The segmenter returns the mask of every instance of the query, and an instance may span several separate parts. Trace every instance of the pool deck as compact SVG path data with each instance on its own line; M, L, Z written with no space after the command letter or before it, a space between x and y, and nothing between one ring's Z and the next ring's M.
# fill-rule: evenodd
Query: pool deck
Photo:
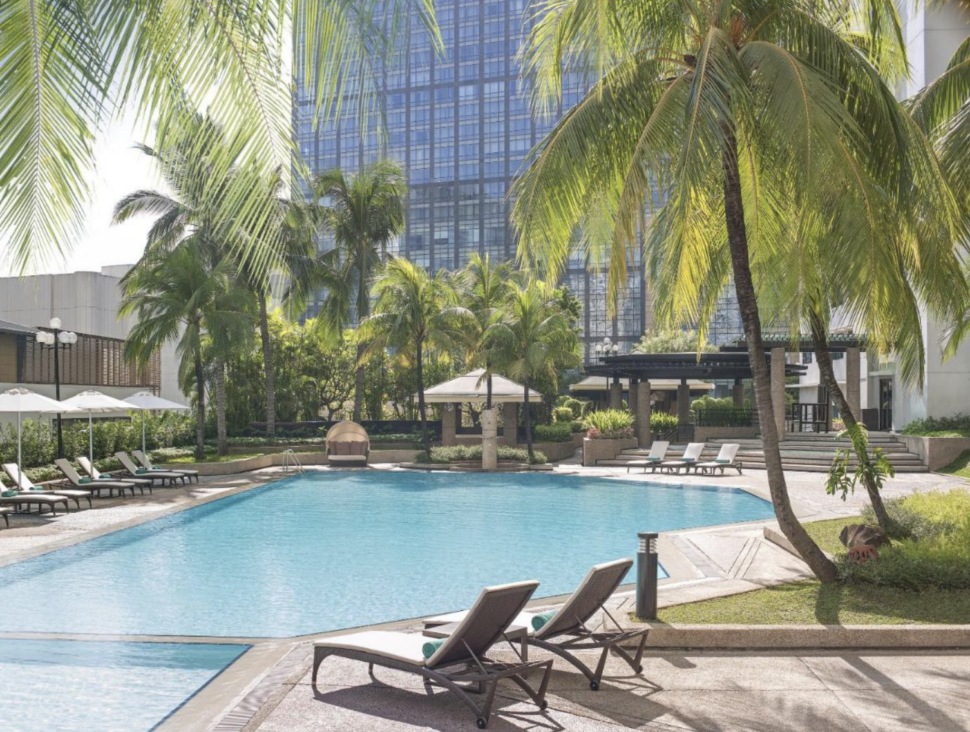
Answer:
M956 700L970 685L970 654L941 652L831 653L772 652L652 652L647 656L643 678L630 677L628 669L618 667L600 692L590 692L581 676L557 663L550 691L550 710L538 715L510 689L504 689L490 729L609 730L616 729L681 730L970 730L970 711ZM136 640L207 642L253 642L254 647L159 728L162 732L348 730L475 729L469 712L445 695L433 701L426 699L419 680L389 670L377 671L378 683L368 677L365 665L330 659L319 696L308 684L309 638L277 640L140 636ZM764 538L764 528L773 522L754 522L664 533L660 543L661 560L671 577L661 583L661 606L741 592L809 576L807 567L797 558ZM246 474L204 479L198 484L156 491L154 496L96 501L94 509L48 518L49 514L13 517L10 530L0 530L0 566L188 508L283 477L279 467ZM865 501L861 493L844 502L825 493L823 474L788 472L787 479L794 510L802 521L856 515ZM586 468L570 462L557 466L557 472L634 481L738 487L768 500L767 478L763 470L723 478L629 474L618 468ZM967 484L963 479L935 474L906 474L886 482L885 497ZM0 633L0 637L41 637L131 640L135 637ZM380 626L417 631L414 619ZM617 608L630 602L628 595L618 594L612 604Z

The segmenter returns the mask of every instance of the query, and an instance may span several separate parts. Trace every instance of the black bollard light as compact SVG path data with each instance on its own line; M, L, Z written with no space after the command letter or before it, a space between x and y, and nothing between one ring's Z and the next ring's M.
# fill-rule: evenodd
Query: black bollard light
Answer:
M659 565L657 547L658 533L640 532L637 559L636 613L639 618L645 620L656 620L657 616L658 592L658 569Z

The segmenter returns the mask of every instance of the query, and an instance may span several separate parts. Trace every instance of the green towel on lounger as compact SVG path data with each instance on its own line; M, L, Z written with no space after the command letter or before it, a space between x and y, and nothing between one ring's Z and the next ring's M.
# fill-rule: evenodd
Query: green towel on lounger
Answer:
M92 478L87 476L80 478L79 483L80 484L88 484L92 482Z
M727 464L733 461L730 461L732 460L722 458L718 458L714 460L716 461L715 462L719 464Z
M435 640L430 640L424 643L422 647L422 653L425 659L430 659L438 649L445 641L447 639L439 639Z
M33 486L27 489L30 491L34 491L41 492L48 490L46 488L38 486Z
M156 467L152 467L151 470L158 471L163 471L166 469L164 468Z
M654 462L658 462L663 460L663 458L654 456L648 456L646 459L649 461Z
M535 615L531 620L531 624L534 631L538 631L543 627L557 614L558 610L553 610Z
M14 490L6 490L0 493L0 497L8 498L11 497L15 497L19 495L18 491Z
M148 470L144 468L139 468L135 471L137 475L141 475L145 474L149 471Z
M691 463L696 462L696 458L689 457L688 457L681 458L682 461L687 463Z
M115 478L110 474L100 474L97 479L100 480L112 480Z

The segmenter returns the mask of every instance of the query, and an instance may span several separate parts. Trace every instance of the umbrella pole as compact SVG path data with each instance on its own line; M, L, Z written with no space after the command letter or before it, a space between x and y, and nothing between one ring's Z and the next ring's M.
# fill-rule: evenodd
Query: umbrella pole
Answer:
M93 469L94 465L93 460L93 419L91 410L89 412L89 460Z
M23 473L22 458L22 448L21 425L21 413L18 408L17 416L18 438L17 464L18 468L17 483L17 489L22 491L23 485L23 481L22 477Z
M148 410L143 410L143 418L142 423L143 421L142 450L143 454L147 455L146 446L146 419L147 417L145 413Z

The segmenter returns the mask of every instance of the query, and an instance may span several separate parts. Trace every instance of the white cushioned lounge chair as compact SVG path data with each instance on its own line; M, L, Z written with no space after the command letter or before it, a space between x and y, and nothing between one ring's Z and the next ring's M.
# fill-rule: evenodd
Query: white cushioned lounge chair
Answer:
M716 470L720 469L720 473L723 477L726 468L735 468L740 476L742 472L743 463L736 460L736 456L741 444L735 443L726 443L721 446L718 456L712 461L708 461L697 463L695 467L697 472L710 475L714 475Z
M94 481L106 481L121 480L126 483L130 483L136 486L143 496L146 488L152 493L152 481L147 479L137 478L126 476L123 478L116 478L112 475L102 474L98 470L90 461L87 456L80 456L75 459L84 473Z
M660 464L661 472L679 473L681 468L685 468L685 473L689 473L691 468L696 465L705 447L705 443L689 443L682 456L674 460L664 462Z
M61 496L74 501L77 508L81 508L80 501L85 498L88 502L89 508L93 507L91 491L78 489L53 489L38 487L31 481L27 475L20 472L16 463L3 464L3 470L20 490L27 491L42 495Z
M185 475L172 471L150 470L138 467L126 452L122 451L115 453L115 457L118 458L125 470L133 477L147 479L153 481L157 480L161 482L163 487L167 482L172 485L177 479L185 483L187 479Z
M643 467L645 474L647 467L651 468L654 473L663 461L670 444L669 441L653 441L648 455L645 459L628 461L626 465L629 474L631 468L638 467Z
M190 469L173 469L169 470L162 468L156 468L146 454L140 450L133 450L132 455L142 467L150 471L172 472L182 474L185 478L185 482L191 482L194 478L195 482L199 482L199 471Z
M124 492L129 490L134 497L136 486L130 482L118 480L96 480L90 479L86 483L67 459L56 459L55 464L76 489L100 493L101 491L115 492L122 497L126 497Z

